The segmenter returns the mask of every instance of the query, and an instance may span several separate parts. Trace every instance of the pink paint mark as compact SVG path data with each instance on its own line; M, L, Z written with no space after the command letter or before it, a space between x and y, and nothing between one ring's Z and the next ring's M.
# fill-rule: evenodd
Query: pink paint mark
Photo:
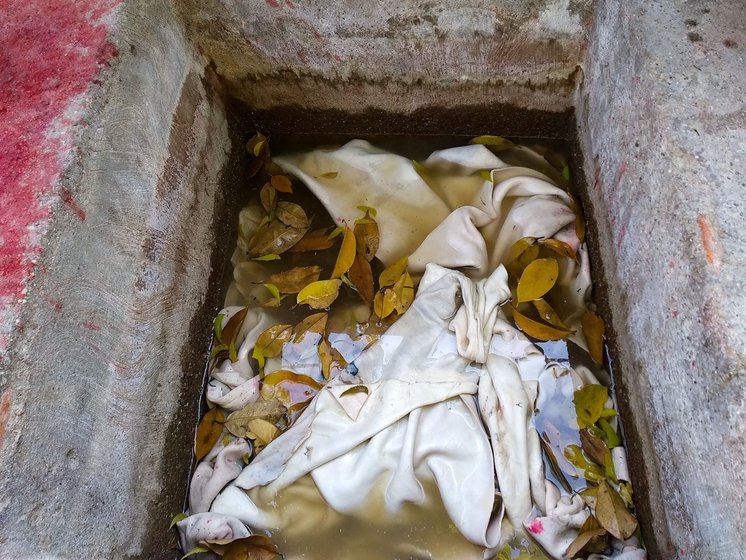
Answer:
M621 165L617 175L613 189L614 190L618 187L625 173L626 173L627 165L626 161L621 163Z
M674 268L675 266L675 261L673 260L669 260L668 263L669 268Z
M100 331L101 327L97 324L89 321L84 321L82 324L83 327L89 330L94 331Z
M722 250L717 236L710 223L708 216L704 214L700 214L697 218L697 222L700 228L701 234L702 244L707 261L715 270L719 270L721 261Z
M300 61L305 64L308 60L308 58L305 52L304 51L300 49L296 51L297 56Z
M339 62L343 61L342 60L342 57L340 55L336 54L337 55L334 55L335 60Z
M70 207L77 216L81 221L85 221L86 217L86 214L78 204L70 190L64 187L60 188L60 196L67 206Z
M12 390L8 387L0 398L0 450L3 444L7 423L10 418L10 414L12 402Z
M626 236L628 228L627 229L627 224L623 224L621 228L617 242L617 248L620 249L623 241Z
M640 86L641 84L641 79L639 76L635 76L637 77L634 77L633 82L635 86Z
M532 521L527 527L528 531L534 534L539 534L543 532L543 525L541 520L537 518Z
M56 313L60 313L62 309L62 305L60 301L50 297L45 297L44 299L51 305L53 306L55 314Z
M696 368L697 364L696 360L693 360L691 363L691 367L692 369Z
M674 318L678 317L678 313L679 314L677 310L672 310L671 313L672 317Z
M279 2L276 1L278 0L266 0L266 2L270 7L275 8L280 8L280 6Z
M286 5L290 8L293 9L297 8L296 7L294 3L290 0L285 0Z
M323 38L322 37L321 33L317 30L314 31L314 36L319 39Z
M122 0L97 0L87 1L49 0L42 2L23 0L4 0L0 37L0 186L0 331L9 328L42 249L39 239L52 214L54 187L74 147L78 123L65 117L67 110L85 93L100 70L118 53L107 40L108 29L101 19L120 4ZM0 336L0 348L7 346L7 336Z

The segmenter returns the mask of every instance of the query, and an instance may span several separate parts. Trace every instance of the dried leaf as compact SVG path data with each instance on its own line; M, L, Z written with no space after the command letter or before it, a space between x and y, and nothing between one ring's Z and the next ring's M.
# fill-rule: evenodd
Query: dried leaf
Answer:
M264 378L260 392L262 397L266 400L277 398L285 407L289 408L297 404L304 403L315 396L317 392L321 389L321 385L312 378L308 376L285 370L279 370L269 374Z
M282 348L285 343L290 341L293 329L291 325L279 324L270 327L260 334L255 344L254 353L260 353L264 357L276 357L282 352Z
M285 201L278 201L276 209L276 213L277 219L286 225L301 229L306 229L310 226L310 222L305 212L302 207L294 203Z
M588 384L575 391L573 401L575 405L578 425L580 429L586 428L592 425L601 418L605 404L608 398L608 391L606 387L596 384Z
M383 288L374 296L374 312L379 318L383 319L393 313L397 306L397 297L393 288Z
M307 232L307 228L300 228L288 226L278 219L274 219L268 223L261 226L256 232L250 241L248 247L248 252L250 257L260 257L264 255L272 254L279 255L293 247Z
M541 297L549 291L555 284L559 274L559 267L555 258L543 258L534 260L526 267L521 276L517 288L517 294L518 302L527 302Z
M525 268L539 256L539 247L534 237L524 237L515 242L509 251L505 259L505 266L509 273L516 278L520 278Z
M595 511L595 515L601 526L618 539L625 540L633 535L637 527L637 521L628 511L621 496L604 479L599 483L598 487Z
M230 543L225 547L222 558L224 560L275 560L280 557L278 548L269 538L263 535L252 535L246 538L237 540Z
M354 233L349 227L345 227L344 234L341 247L332 273L331 278L338 278L349 270L354 261L356 253L356 241Z
M182 512L174 516L169 525L169 529L171 529L180 521L187 518L188 514Z
M263 419L253 419L248 422L247 437L253 440L261 447L265 446L279 435L279 429L273 423Z
M500 136L486 135L478 136L470 140L469 144L481 144L486 146L494 152L504 151L514 147L514 143Z
M293 193L292 184L291 180L287 176L283 175L273 175L271 178L271 186L280 192L292 194Z
M585 429L580 430L580 437L582 448L586 455L599 465L605 465L606 457L611 455L610 454L609 448L603 440L589 431L586 427Z
M581 448L574 444L566 446L563 452L564 457L577 469L578 473L583 475L588 481L595 482L605 479L605 475L600 466L590 461L584 454Z
M550 324L561 329L568 330L567 325L562 320L557 313L545 300L540 298L532 301L532 303L541 318Z
M523 332L532 337L539 340L561 340L573 333L569 330L556 328L539 322L529 318L522 314L514 306L513 311L513 318L516 324Z
M346 390L340 394L340 398L347 395L357 394L362 393L369 394L369 390L367 386L363 385L356 385Z
M355 257L353 264L349 271L349 277L353 285L363 301L370 307L372 305L374 297L374 290L372 270L370 264L366 258L358 252Z
M567 194L571 197L571 208L575 213L575 225L576 235L581 243L583 243L585 239L585 224L581 207L579 202L575 196L569 190Z
M400 315L404 313L410 306L414 298L414 284L412 278L406 270L392 288L396 296L395 311Z
M223 328L222 331L222 340L224 344L229 345L235 343L238 334L248 313L248 307L244 307L233 315L231 317Z
M323 312L310 315L297 324L294 329L293 342L299 344L307 333L316 333L322 336L325 331L329 313Z
M308 233L288 251L293 252L307 252L323 250L329 248L334 244L332 240L329 239L327 234L328 230L326 227L308 232Z
M293 294L297 293L304 287L309 284L318 280L322 271L321 267L315 266L308 266L296 267L289 270L274 274L267 278L266 282L275 285L281 294Z
M606 530L600 527L597 521L593 516L589 516L581 527L578 535L574 541L569 545L565 555L569 558L574 558L580 555L584 556L590 553L594 553L603 552L606 547Z
M195 442L195 452L196 460L200 460L207 455L220 438L222 431L224 416L222 411L217 407L211 409L204 415L197 428Z
M260 192L260 201L262 206L267 214L271 214L275 210L277 203L277 192L275 188L269 183L265 183L262 188Z
M331 350L326 340L322 339L319 344L318 349L319 356L323 375L326 380L330 379L331 367L333 359L332 357Z
M307 286L297 295L297 304L306 304L315 309L324 309L329 307L337 298L342 281L338 279L331 279L311 283Z
M377 222L370 217L369 211L366 211L364 221L359 221L355 223L354 230L354 234L357 245L357 252L362 255L369 263L373 259L379 247L380 237L379 228Z
M382 288L390 286L393 286L406 270L408 262L408 257L402 257L402 258L393 263L382 272L379 277L379 286Z
M584 336L589 349L589 353L594 361L599 364L603 364L603 350L605 327L603 318L591 311L586 311L581 318L581 323Z
M334 171L332 172L327 172L320 175L321 178L330 179L334 179L338 176L338 172Z
M240 438L245 438L250 429L249 424L252 420L262 419L272 423L276 422L285 415L286 409L278 399L260 400L250 403L240 410L234 412L229 415L224 424L225 428L233 435Z
M539 241L539 244L562 256L569 258L577 262L578 258L574 249L568 243L555 239L546 239Z

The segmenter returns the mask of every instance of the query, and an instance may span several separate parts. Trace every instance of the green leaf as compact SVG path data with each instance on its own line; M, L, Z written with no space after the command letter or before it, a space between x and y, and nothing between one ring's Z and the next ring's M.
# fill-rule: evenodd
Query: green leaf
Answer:
M277 286L271 283L267 283L263 284L265 287L275 299L278 303L279 304L281 300L279 290Z
M482 169L481 171L480 169L480 176L486 181L492 181L491 170L486 169Z
M345 231L346 228L343 226L338 226L328 235L327 239L331 240L335 238Z
M215 336L218 342L222 344L222 322L225 315L221 313L217 315L214 321L214 326Z
M195 547L189 551L183 556L182 556L180 560L184 560L186 558L199 553L209 552L208 548L201 547L197 546L199 547Z
M234 363L238 361L237 352L234 341L231 341L228 351L229 351L229 359Z
M224 351L228 351L230 347L226 344L220 344L213 346L211 353L211 359L215 359L218 354Z
M182 512L174 516L169 525L169 529L171 529L180 521L188 517L188 514Z
M252 353L252 358L256 359L258 363L260 369L263 369L265 365L265 358L263 354L260 349L256 346L255 346Z
M377 210L375 208L361 205L362 206L357 206L357 209L363 212L368 213L373 217L375 218L377 214Z
M605 475L601 468L587 458L580 447L574 444L566 446L563 452L566 459L590 482L598 482L605 479Z
M603 431L606 437L608 447L610 448L619 447L621 444L621 440L619 436L607 420L602 418L598 420L598 424Z
M606 387L595 384L588 384L575 391L573 401L575 405L578 425L580 429L586 428L590 426L600 419L604 410L604 406L608 398L608 391Z
M500 136L488 135L481 135L483 136L478 136L470 140L469 144L482 144L494 151L501 151L509 149L515 146L514 143Z
M280 255L271 253L262 256L253 258L252 260L259 261L268 261L279 260L281 259Z
M338 172L334 171L332 172L327 172L320 175L321 178L331 179L335 179L338 175Z
M569 182L570 180L570 170L568 166L564 166L564 167L562 170L562 176L565 180Z
M343 283L354 289L355 287L354 285L347 276L346 274L342 274L340 277Z

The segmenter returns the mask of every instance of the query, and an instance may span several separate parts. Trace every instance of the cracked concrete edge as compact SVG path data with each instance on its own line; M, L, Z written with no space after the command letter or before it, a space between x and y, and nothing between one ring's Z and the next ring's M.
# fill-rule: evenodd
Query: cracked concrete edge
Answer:
M167 1L127 1L111 24L109 38L121 52L95 96L86 117L89 125L75 146L75 155L61 181L85 212L85 221L69 212L56 212L42 241L44 252L38 264L45 272L32 280L0 379L3 391L0 413L4 418L5 440L0 453L0 558L78 558L171 557L163 543L144 556L153 528L162 526L162 542L170 516L180 508L188 468L188 447L177 472L162 472L184 379L195 378L188 400L194 408L181 429L180 445L192 430L202 371L184 372L199 313L212 314L215 303L205 300L209 281L223 270L214 270L213 247L217 217L224 215L221 174L232 148L224 107L204 71L204 61L189 44ZM207 344L206 338L197 342L200 357ZM61 304L49 305L49 297Z
M641 486L640 516L648 530L645 536L654 558L746 558L746 535L739 525L746 515L746 499L740 489L746 485L746 384L744 352L746 345L746 299L743 280L746 269L746 236L742 227L746 197L746 176L740 164L746 155L746 105L742 96L746 83L743 72L744 45L735 39L746 36L746 21L731 17L742 10L741 2L727 1L709 5L679 1L663 3L601 1L577 104L581 145L585 154L585 172L591 184L587 194L597 228L596 254L604 267L601 282L609 303L620 361L617 388L622 405L634 479Z

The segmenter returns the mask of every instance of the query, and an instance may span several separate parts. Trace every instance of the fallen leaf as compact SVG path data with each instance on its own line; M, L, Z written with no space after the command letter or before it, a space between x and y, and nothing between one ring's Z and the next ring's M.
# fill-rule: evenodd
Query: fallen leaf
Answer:
M294 203L286 201L278 201L276 209L276 213L277 219L286 225L292 227L306 230L310 226L310 222L305 212L302 207Z
M564 457L577 469L578 473L591 482L597 482L605 479L605 475L600 466L595 464L586 457L580 447L572 443L566 447L563 452Z
M599 427L603 430L606 440L608 447L612 448L621 446L621 439L617 433L612 427L608 421L603 418L599 418L598 423Z
M169 525L169 529L171 529L180 521L188 517L188 514L182 512L174 516L171 521Z
M514 143L500 136L488 135L482 135L474 138L469 141L470 144L479 144L487 146L489 148L494 152L504 151L514 147Z
M384 287L393 286L406 270L408 262L408 257L405 256L398 260L382 271L379 277L379 287L384 288Z
M253 154L254 156L259 157L262 152L266 147L267 145L265 141L260 141L255 144L255 145L253 149Z
M271 178L271 186L280 192L292 194L293 193L292 184L291 180L287 176L283 175L273 175Z
M322 271L321 267L315 266L308 266L296 267L289 270L274 274L267 278L266 282L275 285L281 294L293 294L297 293L304 287L309 284L318 280Z
M214 327L215 337L218 343L222 343L222 322L225 315L221 313L219 313L214 320L213 325Z
M277 286L271 283L263 283L264 287L268 290L274 299L276 304L279 306L281 299L279 290Z
M362 255L369 263L373 259L379 247L380 237L379 228L377 222L370 217L370 212L366 210L365 218L364 219L368 221L359 221L355 223L354 230L354 234L357 245L357 252Z
M271 422L260 418L251 420L248 423L247 437L255 441L261 447L265 446L279 435L279 429Z
M286 409L278 399L260 400L250 403L240 410L231 413L225 421L224 426L233 435L240 438L245 438L250 429L249 424L252 420L262 419L272 423L276 422L285 415Z
M365 218L370 217L375 218L377 214L377 210L374 208L369 206L359 205L361 206L357 206L357 209L370 215Z
M362 299L369 307L372 305L374 297L374 290L372 270L370 264L366 258L358 252L355 257L354 261L349 271L349 277L354 287Z
M586 428L592 425L601 418L605 404L608 398L608 391L606 387L596 384L588 384L575 391L573 401L575 405L578 425L580 429Z
M552 340L560 340L572 334L572 331L558 328L538 322L525 316L516 309L518 308L513 307L513 318L517 326L526 334L536 339L545 341Z
M374 312L379 318L384 319L392 313L393 313L397 306L397 299L395 291L390 287L378 291L374 298Z
M320 175L321 178L330 179L334 179L338 176L338 172L334 171L332 172L327 172Z
M222 342L227 345L234 343L246 317L248 312L248 307L244 307L232 315L222 330Z
M280 556L279 551L275 544L267 537L263 535L252 535L246 538L233 541L225 546L221 560L275 560Z
M604 528L612 535L618 539L625 540L633 535L637 527L637 521L628 511L623 500L616 490L609 485L605 479L599 483L598 487L595 511L595 515L600 525Z
M315 396L321 388L321 385L312 378L308 376L285 370L278 370L267 375L263 380L260 392L263 399L268 400L273 398L278 400L288 409L297 404L304 403Z
M545 247L560 255L578 262L578 258L574 249L568 243L555 239L544 239L539 241L540 245Z
M517 294L518 302L527 302L541 297L549 291L555 284L559 273L559 267L555 258L543 258L534 260L526 267L521 276L517 288Z
M347 226L337 226L329 233L328 237L329 241L334 239L345 231L346 227Z
M569 545L565 554L568 558L572 559L580 555L584 556L590 553L599 553L604 551L606 547L606 530L600 527L597 521L593 516L589 516L581 527L578 535L574 541Z
M531 302L541 318L550 324L561 329L568 330L567 325L562 320L557 313L545 300L540 298Z
M195 447L195 452L196 460L200 460L206 456L218 441L222 432L224 417L223 412L217 406L207 411L201 420L196 430Z
M344 391L340 394L340 398L347 395L357 394L362 393L369 394L369 390L367 386L363 385L356 385Z
M255 150L256 146L261 143L266 146L267 138L261 133L256 131L256 134L247 142L246 146L247 152L252 153L250 154L256 155Z
M304 338L307 333L315 333L323 336L324 331L325 331L328 318L328 313L324 312L320 312L308 316L295 326L293 333L293 343L300 343Z
M567 181L570 182L570 170L569 168L566 164L562 169L561 173L563 178Z
M262 206L267 214L274 212L277 204L277 192L275 188L269 183L265 183L260 191L260 201Z
M575 225L576 235L581 243L583 243L585 238L585 224L582 211L580 204L573 194L568 191L568 194L571 198L571 208L575 214Z
M329 307L337 298L342 281L338 279L332 279L313 282L301 290L297 297L297 304L306 304L315 309L324 309Z
M414 298L414 284L412 278L406 270L392 288L396 296L395 311L400 315L404 313L410 306Z
M605 327L603 318L591 311L586 311L581 318L582 331L589 349L589 353L594 361L599 364L603 364L603 350Z
M511 247L505 259L505 266L509 273L516 278L520 278L525 268L539 256L539 247L534 237L524 237L515 242Z
M354 233L349 227L345 227L344 234L341 247L332 273L331 278L338 278L349 270L354 261L356 253L356 241Z
M280 255L271 253L262 256L253 258L252 260L257 261L264 262L277 260L281 260L281 259Z
M192 549L182 556L180 560L184 560L189 557L195 554L206 552L210 552L211 551L207 548L199 546L192 548Z
M261 226L256 232L250 241L248 247L249 256L253 258L271 254L279 255L293 247L307 232L307 228L300 228L289 226L278 219L274 219L268 223Z
M333 361L330 348L326 340L322 339L319 344L318 349L319 356L323 375L326 380L330 379L331 367Z
M483 180L488 181L492 181L492 177L491 170L487 169L483 169L481 170L480 171L480 176Z
M283 345L291 339L293 327L291 325L279 324L270 327L260 334L255 344L254 353L260 353L265 357L275 357L281 354Z
M324 250L333 246L334 242L328 238L328 228L314 230L309 232L288 251L291 252L307 252Z
M588 428L580 429L580 439L582 448L586 455L599 465L605 465L606 457L611 455L608 447L602 439L590 432Z

